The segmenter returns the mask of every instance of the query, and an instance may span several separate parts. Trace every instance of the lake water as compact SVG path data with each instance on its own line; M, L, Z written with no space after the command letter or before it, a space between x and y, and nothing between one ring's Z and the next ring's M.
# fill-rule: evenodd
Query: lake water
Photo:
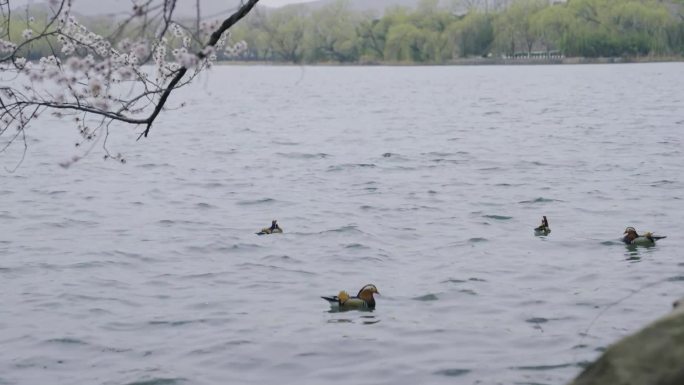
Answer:
M482 67L219 67L193 85L174 94L169 107L186 107L164 112L146 139L135 142L137 132L126 125L111 128L107 149L125 156L126 164L103 160L102 137L86 158L65 169L58 164L86 150L74 147L78 132L69 122L48 118L31 128L27 157L16 172L0 171L0 384L522 384L565 384L608 345L670 311L672 301L684 294L683 224L684 154L684 64ZM320 296L355 291L371 282L381 291L375 311L332 313ZM628 249L618 241L627 225L669 236L651 248ZM253 234L276 218L286 233L261 237ZM22 144L1 155L2 165L11 169L21 157ZM553 232L547 237L535 237L532 228L547 214Z

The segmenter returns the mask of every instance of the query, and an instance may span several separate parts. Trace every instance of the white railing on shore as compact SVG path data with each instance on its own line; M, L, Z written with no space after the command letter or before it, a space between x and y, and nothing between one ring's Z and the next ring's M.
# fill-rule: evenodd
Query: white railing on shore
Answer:
M505 60L561 60L565 58L564 54L558 53L537 52L528 53L511 55L502 55L501 58Z

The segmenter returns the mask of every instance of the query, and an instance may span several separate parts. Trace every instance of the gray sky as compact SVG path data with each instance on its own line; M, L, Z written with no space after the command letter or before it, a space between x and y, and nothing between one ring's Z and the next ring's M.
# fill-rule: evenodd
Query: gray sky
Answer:
M287 4L291 4L305 2L312 1L310 0L263 0L259 2L262 3L263 1L263 5L272 6L282 6Z
M87 14L99 13L118 12L122 10L129 10L133 1L131 0L72 0L73 4L73 8L75 11ZM235 4L240 0L201 0L202 7L212 13L219 9L223 10L231 8L230 4ZM263 6L278 7L289 4L308 2L314 0L262 0L258 3ZM10 4L12 8L20 7L24 6L28 3L45 3L47 0L10 0ZM183 9L195 5L195 0L177 0L177 5L178 9Z
M272 6L276 7L285 5L290 4L307 2L315 0L261 0L260 4L268 6ZM108 1L96 0L71 0L74 2L74 6L78 6L79 3L96 3L106 10ZM10 0L10 4L23 5L27 3L37 3L44 2L41 0ZM189 0L178 0L178 3L190 2ZM117 1L120 2L131 3L131 0L125 1ZM215 0L209 2L215 3L217 1ZM194 0L192 2L194 5Z

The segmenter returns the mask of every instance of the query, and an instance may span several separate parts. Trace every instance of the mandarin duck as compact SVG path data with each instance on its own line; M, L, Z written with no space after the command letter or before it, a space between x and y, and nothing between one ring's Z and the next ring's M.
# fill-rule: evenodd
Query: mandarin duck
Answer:
M551 231L548 221L546 216L543 216L541 223L542 224L534 229L535 235L548 235Z
M374 284L368 284L363 286L355 297L351 297L346 291L342 291L336 296L328 297L322 296L322 298L329 302L330 306L334 310L371 309L375 309L375 300L372 294L380 294Z
M624 232L623 242L628 245L635 245L650 246L655 245L655 241L661 239L666 238L666 236L655 236L652 232L648 232L640 236L633 227L627 227Z
M278 225L277 220L273 220L271 226L266 228L261 229L261 231L256 233L258 235L272 234L279 233L283 233L283 232L282 228Z

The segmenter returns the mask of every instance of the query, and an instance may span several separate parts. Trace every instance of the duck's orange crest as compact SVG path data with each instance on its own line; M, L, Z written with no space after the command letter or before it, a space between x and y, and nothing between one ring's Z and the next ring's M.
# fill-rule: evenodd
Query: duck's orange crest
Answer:
M343 303L347 301L350 298L349 294L345 291L343 290L339 292L338 297L340 302Z

